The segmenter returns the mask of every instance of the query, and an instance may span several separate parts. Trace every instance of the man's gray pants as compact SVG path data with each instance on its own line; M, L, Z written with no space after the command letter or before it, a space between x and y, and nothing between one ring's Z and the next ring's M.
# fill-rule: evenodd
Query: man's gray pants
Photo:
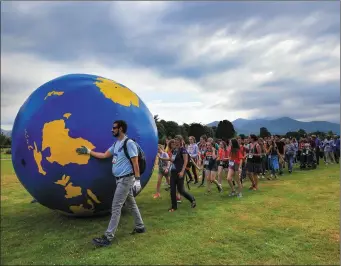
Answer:
M127 208L131 210L134 220L135 228L139 229L145 227L139 210L134 197L132 189L134 182L134 176L129 176L131 177L126 177L118 180L116 184L116 189L113 200L112 205L112 212L111 219L108 226L107 230L105 234L109 240L113 239L120 219L121 213L122 208L124 203L126 203Z

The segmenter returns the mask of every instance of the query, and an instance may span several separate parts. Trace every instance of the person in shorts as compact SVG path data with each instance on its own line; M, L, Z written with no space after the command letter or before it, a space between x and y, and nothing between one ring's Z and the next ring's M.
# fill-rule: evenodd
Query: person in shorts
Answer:
M253 190L258 190L258 174L262 173L261 160L261 148L259 144L258 145L258 140L257 136L253 135L250 135L250 142L247 154L246 170L247 174L249 177L252 184L250 188L248 189Z
M241 170L242 163L244 156L243 151L241 147L236 139L231 139L228 149L228 161L229 169L228 173L227 180L231 188L231 193L229 193L229 196L233 196L237 195L237 197L241 198L242 196L242 186L241 181L238 174ZM236 194L234 184L233 186L232 177L238 186L238 194Z
M227 176L228 168L228 155L227 146L225 142L223 141L221 141L219 145L218 156L217 160L218 170L218 182L221 186L222 182L223 171L224 173L225 171L225 176Z
M153 196L154 199L158 198L161 196L160 191L160 189L162 181L162 177L165 177L168 185L170 185L169 175L170 161L168 161L158 160L158 180L156 188L156 192ZM164 151L163 145L158 145L158 153L161 158L168 159L169 157L167 153L167 152Z
M217 168L217 161L216 163L217 155L217 150L213 147L211 142L207 142L206 147L208 149L206 149L204 157L205 175L207 179L207 193L208 195L211 191L211 183L215 183L219 192L222 192L222 188L221 186L216 179Z

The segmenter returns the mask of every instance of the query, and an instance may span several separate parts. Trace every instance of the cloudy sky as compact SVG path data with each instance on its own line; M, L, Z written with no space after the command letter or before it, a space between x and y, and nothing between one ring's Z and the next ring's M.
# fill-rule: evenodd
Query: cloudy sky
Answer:
M225 119L265 117L270 118L288 116L302 121L321 120L340 122L340 6L339 2L186 2L25 2L1 2L1 128L10 129L20 107L29 95L42 84L61 75L71 73L82 73L95 74L110 78L125 85L137 93L153 113L166 120L190 123L195 121L205 123Z

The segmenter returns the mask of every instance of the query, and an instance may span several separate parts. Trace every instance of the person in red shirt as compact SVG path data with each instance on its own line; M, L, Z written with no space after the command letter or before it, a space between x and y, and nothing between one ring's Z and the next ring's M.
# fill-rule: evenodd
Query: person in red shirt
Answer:
M232 182L232 177L234 180L238 185L238 192L237 197L241 198L242 196L242 185L238 173L236 176L236 172L241 171L241 167L244 155L242 150L236 139L231 139L228 149L229 168L227 180L232 190L229 196L235 196L236 194L235 189Z
M225 142L223 141L221 141L219 145L218 156L217 160L218 166L218 182L221 186L222 182L222 178L223 172L224 170L227 175L228 169L228 155L227 146Z
M244 179L246 174L245 165L245 160L243 160L242 159L242 161L239 167L239 175L241 183L242 185L243 181L243 177ZM239 138L238 140L237 140L240 147L241 152L243 155L243 159L247 156L246 155L246 151L244 145L244 139ZM243 168L244 170L244 178L243 175Z

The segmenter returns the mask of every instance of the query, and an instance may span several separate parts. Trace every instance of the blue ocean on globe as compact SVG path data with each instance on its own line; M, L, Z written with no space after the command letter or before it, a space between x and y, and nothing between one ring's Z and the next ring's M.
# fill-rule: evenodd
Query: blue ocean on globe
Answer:
M112 158L101 160L90 156L77 154L76 149L83 145L96 151L105 152L116 140L113 136L111 130L115 120L125 120L128 125L127 135L140 145L146 156L146 169L141 178L141 184L142 188L146 186L152 174L157 151L158 138L156 125L152 115L141 99L132 91L120 83L99 76L83 74L70 74L51 80L34 91L20 108L15 120L12 133L12 160L17 177L29 193L41 204L53 210L74 216L93 215L110 211L116 185L116 181L112 175Z

